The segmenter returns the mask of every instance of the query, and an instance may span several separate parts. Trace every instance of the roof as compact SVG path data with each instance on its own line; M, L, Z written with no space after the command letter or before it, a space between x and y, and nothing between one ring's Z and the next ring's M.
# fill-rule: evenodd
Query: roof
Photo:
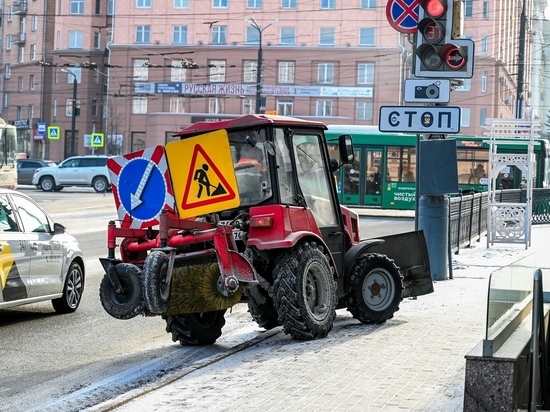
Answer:
M232 119L215 122L204 122L206 121L197 122L180 130L177 135L181 137L189 137L222 129L231 130L247 128L266 125L276 125L302 127L309 127L326 129L325 123L301 119L292 117L260 114L251 114L242 116Z

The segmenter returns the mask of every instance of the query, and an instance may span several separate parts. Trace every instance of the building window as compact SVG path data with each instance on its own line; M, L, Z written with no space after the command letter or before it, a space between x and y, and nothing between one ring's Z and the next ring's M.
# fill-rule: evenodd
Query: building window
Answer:
M459 86L457 86L455 90L458 91L464 92L472 90L471 89L471 79L463 79L463 84Z
M294 27L281 27L280 36L280 44L283 45L296 45L296 28Z
M18 90L19 92L23 92L24 83L23 78L24 77L19 77L18 80Z
M35 75L33 74L32 73L29 77L29 86L30 90L35 90Z
M228 0L213 0L212 3L212 7L215 8L227 8L228 6Z
M255 100L253 99L245 98L244 100L243 98L242 114L254 114L255 110Z
M257 61L244 61L243 66L243 82L247 83L251 83L256 82L257 78Z
M70 14L84 14L84 0L71 0L70 3Z
M170 97L170 98L169 105L170 103L169 112L172 113L185 113L185 98L180 96L176 96L178 97Z
M95 14L97 15L101 15L101 0L95 0Z
M5 78L7 79L11 78L11 68L10 64L6 64L5 67Z
M93 80L94 84L98 84L101 82L99 81L100 71L98 70L94 70L93 73Z
M223 102L222 98L216 97L210 97L208 101L208 113L211 114L223 114Z
M151 8L152 4L152 0L137 0L136 5L137 8Z
M282 8L291 9L295 9L297 6L297 0L282 0L281 2L281 6Z
M461 108L461 121L460 123L461 127L469 127L470 125L470 108L463 108L465 107Z
M227 30L227 26L213 26L212 29L212 44L226 44L227 39L226 38Z
M483 19L487 20L488 18L489 20L489 3L488 1L484 1L483 4Z
M83 47L83 41L84 33L81 31L69 31L69 35L68 40L69 41L68 46L69 49L82 49Z
M7 9L7 21L10 22L13 20L13 6L8 6Z
M5 92L4 95L4 107L8 107L10 104L10 94L9 92Z
M31 31L36 31L38 28L38 16L36 15L32 15L31 20Z
M327 117L332 116L332 101L328 100L317 100L316 105L316 116L319 117Z
M28 118L31 119L34 117L34 105L29 105L28 108Z
M319 64L318 65L318 77L317 82L320 84L332 84L334 81L334 64L332 63L321 63Z
M487 70L482 72L481 81L481 92L487 92L488 74Z
M10 34L9 33L6 37L6 50L11 50L12 46L12 35Z
M145 149L146 145L146 133L144 132L132 132L131 137L131 152L137 151Z
M36 60L36 44L31 44L30 49L30 59L32 60Z
M295 80L295 62L290 62L278 62L278 82L284 84L294 84Z
M174 82L185 82L186 80L186 70L184 67L180 67L176 66L176 67L172 66L171 69L171 81Z
M368 63L359 63L357 67L357 71L358 75L357 79L357 83L361 85L370 84L374 84L374 64Z
M221 83L225 82L226 68L226 64L225 60L210 60L209 63L209 78L211 83Z
M19 52L19 57L18 61L19 63L23 63L25 60L25 49L24 47L20 47Z
M335 32L333 27L321 27L320 30L319 41L319 45L324 46L334 46L335 42Z
M133 79L136 81L147 81L148 79L148 69L147 65L149 61L147 60L149 59L135 59L133 63Z
M134 114L146 114L147 112L147 97L133 97L132 112Z
M66 83L69 84L73 84L75 77L79 85L82 81L82 68L80 67L70 67L70 69L67 69L66 78Z
M98 103L97 99L92 99L91 112L91 116L93 117L97 117L98 115L99 110L98 109Z
M468 18L472 18L473 16L473 0L465 0L464 3L464 17Z
M94 34L93 46L96 50L100 49L101 45L100 41L101 37L100 38L100 33L96 32Z
M65 116L68 117L72 117L73 99L69 99L71 98L65 100Z
M259 34L258 29L254 28L256 27L247 26L246 28L246 32L245 36L246 36L245 40L246 44L259 44Z
M359 37L359 45L362 46L374 46L375 44L375 29L373 28L360 28Z
M485 126L485 124L487 116L487 110L486 108L482 108L480 111L480 126Z
M369 120L367 121L373 120L373 103L368 101L359 101L356 105L356 119L361 120Z
M114 0L107 0L107 15L109 16L113 16L114 14Z
M483 54L487 54L488 52L488 40L487 36L483 36L481 40L481 53Z
M262 0L247 0L247 8L262 8Z
M187 26L174 26L173 29L173 44L183 44L183 45L187 44L187 32L188 34Z
M149 25L139 25L137 26L136 27L136 43L139 44L149 44L150 42L150 31L151 29Z
M287 116L292 116L294 115L293 110L293 103L292 101L282 100L278 100L277 103L277 113L278 115Z
M174 0L174 8L178 9L179 8L188 8L189 6L189 0Z
M376 7L376 0L361 0L361 4L360 5L361 9L375 9Z
M322 10L323 9L335 9L336 7L336 0L321 0L320 5Z

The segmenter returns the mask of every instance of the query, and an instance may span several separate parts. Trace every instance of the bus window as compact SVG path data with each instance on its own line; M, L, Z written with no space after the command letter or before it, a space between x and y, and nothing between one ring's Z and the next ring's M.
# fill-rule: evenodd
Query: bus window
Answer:
M488 150L477 150L469 148L463 148L457 147L457 156L458 184L471 185L488 184L480 179L487 178L488 162Z
M414 147L389 146L387 151L386 162L387 171L386 174L386 180L389 182L415 182L416 160L416 152Z

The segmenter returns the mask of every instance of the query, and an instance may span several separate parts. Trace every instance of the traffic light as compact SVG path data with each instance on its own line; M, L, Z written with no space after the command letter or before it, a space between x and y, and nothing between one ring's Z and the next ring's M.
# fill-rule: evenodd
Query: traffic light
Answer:
M469 78L473 77L474 41L465 39L454 39L458 35L457 28L460 24L461 16L460 8L462 1L444 0L420 0L419 17L415 55L414 71L415 77L438 78Z

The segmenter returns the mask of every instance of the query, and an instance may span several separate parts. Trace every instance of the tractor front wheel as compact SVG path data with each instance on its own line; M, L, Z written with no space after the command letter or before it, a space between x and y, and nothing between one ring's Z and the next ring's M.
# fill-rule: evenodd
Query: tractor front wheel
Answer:
M402 278L399 270L395 263L385 255L374 253L366 253L359 257L352 268L349 283L349 290L347 302L349 311L354 318L365 324L382 323L392 318L395 312L399 310L399 305L402 300Z
M247 300L249 311L254 321L261 327L267 330L273 329L281 324L278 321L278 315L274 305L273 299L269 295L261 286L252 286L244 290L244 294L247 298Z
M100 285L100 300L103 307L108 314L115 318L124 320L132 318L144 312L144 305L142 283L142 274L141 269L134 265L125 263L122 263L115 266L115 270L122 288L122 293L117 293L110 280L107 274L104 276Z
M297 340L307 340L323 338L331 331L336 314L335 310L337 305L336 286L328 259L315 242L302 242L281 256L273 272L274 276L273 298L278 315L278 320L283 326L284 332Z
M196 313L168 316L162 316L166 323L166 331L172 334L172 339L174 342L179 341L182 346L190 345L195 346L213 345L222 333L222 329L225 324L225 319L224 315L226 311L225 309L219 311Z

